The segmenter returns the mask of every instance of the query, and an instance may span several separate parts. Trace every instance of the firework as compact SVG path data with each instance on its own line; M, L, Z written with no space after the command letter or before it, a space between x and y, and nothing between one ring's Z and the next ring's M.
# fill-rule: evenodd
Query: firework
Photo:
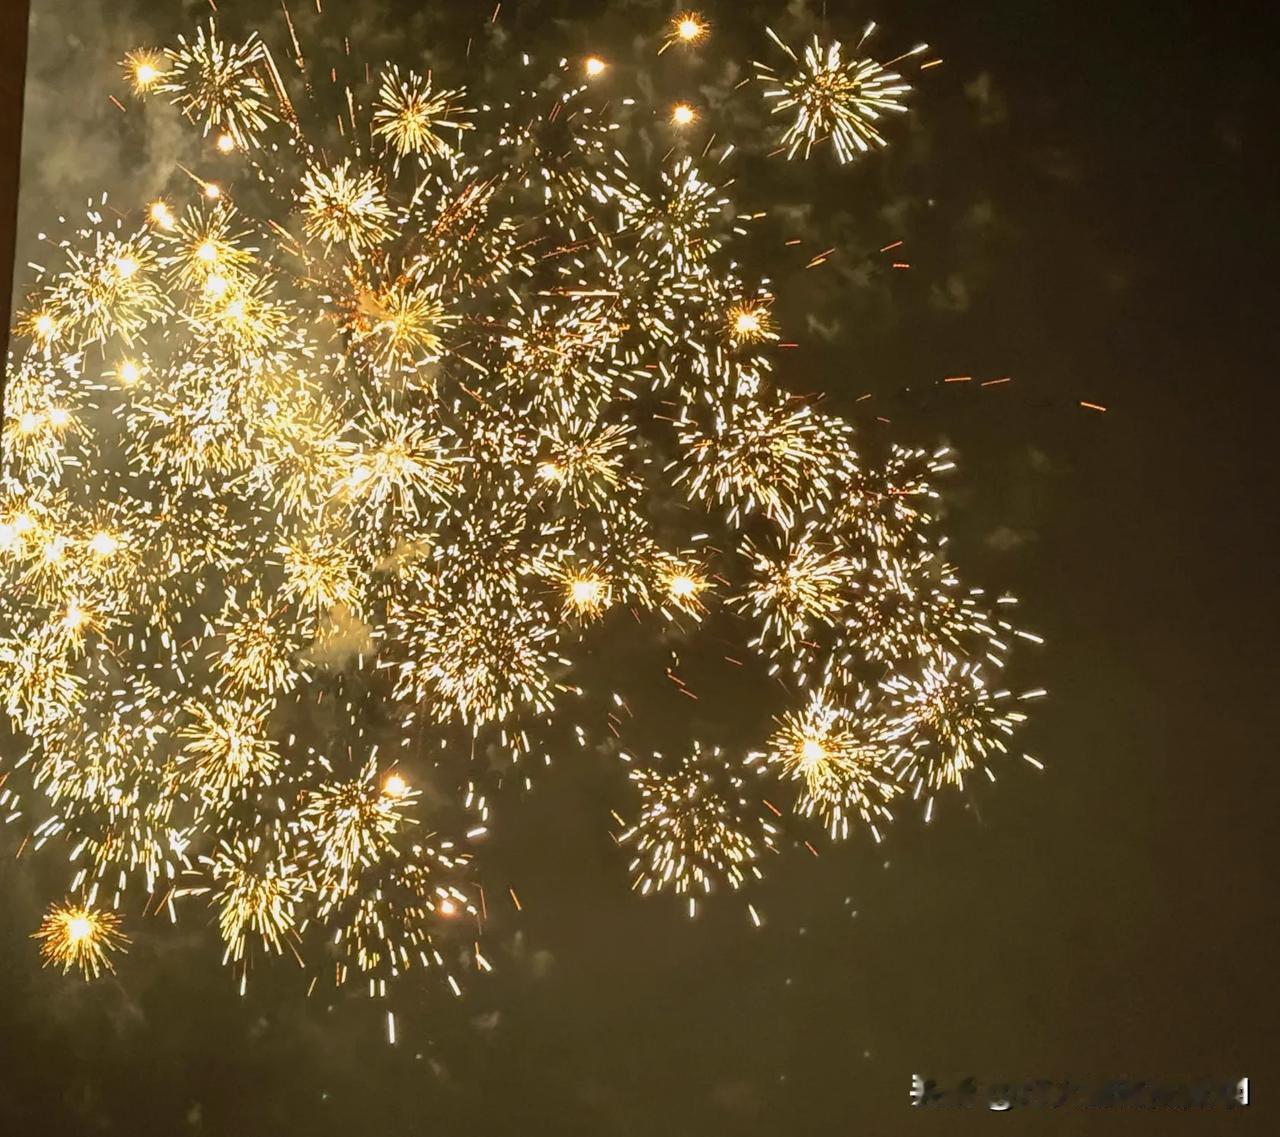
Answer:
M145 49L128 52L121 64L130 83L135 95L144 95L153 89L164 80L165 58L163 53Z
M433 289L417 287L402 279L376 291L367 287L356 288L357 299L353 315L348 325L353 333L352 342L367 353L374 366L390 371L409 369L419 360L437 355L443 345L442 332L457 324L457 318L448 314L442 301Z
M807 705L799 712L787 712L778 721L778 728L769 740L765 760L802 787L798 808L801 814L819 816L833 836L848 837L850 814L856 814L879 836L877 828L891 818L889 804L900 791L895 768L898 756L888 725L871 710L869 693L863 692L849 708L836 701L829 691L813 692Z
M270 104L271 97L261 76L267 57L263 43L254 32L242 43L231 43L220 37L212 20L207 27L200 27L190 41L180 35L177 48L165 51L167 66L156 89L172 94L174 102L187 117L200 124L206 136L211 130L224 130L241 148L253 145L270 123L277 121L277 116Z
M60 966L64 973L75 967L79 969L85 978L96 978L103 969L114 971L108 953L126 950L129 939L120 932L121 920L116 913L69 901L50 906L33 938L40 939L40 952L47 966Z
M718 884L735 890L762 874L758 863L764 852L772 847L776 829L762 818L745 795L747 784L744 776L729 765L718 748L705 751L697 744L670 772L650 768L633 770L630 775L641 795L641 809L637 822L618 837L622 845L634 845L637 854L631 865L634 887L643 894L667 890L692 898L711 893Z
M213 898L218 910L218 926L226 947L226 959L238 962L245 961L250 934L256 934L267 948L277 953L281 952L287 937L293 933L297 922L297 908L302 898L305 878L299 866L281 857L268 841L256 836L249 840L221 844L212 857L205 860L212 883Z
M412 72L402 78L397 68L391 67L383 76L378 95L378 104L372 116L374 134L385 139L401 158L413 153L429 158L447 156L453 149L441 136L440 131L447 130L455 133L469 128L469 124L459 120L458 101L466 96L463 91L433 90L430 81Z
M769 66L756 63L757 73L766 86L765 97L773 101L774 114L791 114L794 119L780 140L790 159L800 155L807 159L817 143L829 140L839 161L844 163L876 146L886 145L878 126L881 115L905 112L904 98L911 88L898 74L870 58L845 58L842 43L833 40L825 45L816 35L799 56L770 29L767 34L790 58L796 71L780 79ZM857 45L859 50L876 25L870 24ZM925 51L923 44L910 54Z
M1009 706L1012 697L1007 690L991 691L981 665L943 653L927 661L916 676L899 675L884 683L896 721L896 734L904 740L907 751L907 777L921 788L935 790L948 786L962 787L969 771L986 768L992 757L1007 753L1007 741L1027 715Z
M670 22L667 33L658 53L662 54L672 46L679 45L690 47L702 44L710 34L710 25L700 13L691 10L678 13Z
M331 168L314 166L304 175L302 201L305 228L308 236L321 241L327 246L346 244L355 254L376 247L392 235L388 224L393 216L379 178L372 171L354 171L348 159Z
M153 202L95 201L49 245L14 331L0 487L1 801L39 800L30 848L63 850L71 880L39 931L48 960L95 975L122 941L115 910L130 904L181 914L203 896L242 982L253 959L289 955L381 994L407 970L435 969L456 992L459 956L450 935L473 934L486 915L473 836L485 831L485 793L525 784L569 745L622 764L640 803L621 836L637 891L694 899L747 886L815 820L837 839L857 825L878 835L903 786L924 794L958 787L1005 749L1022 714L984 679L1023 634L947 564L934 512L946 453L896 448L872 461L850 423L797 395L778 348L788 310L771 280L747 277L755 213L743 212L721 105L628 88L626 69L596 55L545 65L529 56L455 59L449 82L357 55L323 67L292 20L286 49L252 32L237 40L210 21L165 50L129 53L123 79L155 114L194 124L208 169L179 167ZM781 78L763 68L767 109L793 116L782 150L798 158L829 137L841 159L883 142L880 125L907 90L885 66L815 41ZM662 659L679 704L703 697L680 661L723 661L753 750L688 744L642 759L626 730L684 730L680 714L636 715L616 687L618 662ZM709 45L707 20L684 11L651 39L658 52ZM108 887L112 912L92 907Z
M746 301L734 305L728 310L725 321L725 334L730 343L736 346L753 345L778 340L776 328L765 301Z
M782 548L761 548L749 539L744 546L744 553L751 563L752 581L742 596L735 598L736 605L751 612L759 619L762 639L777 639L785 648L793 647L805 639L818 624L834 624L850 600L857 566L844 555L823 546L811 531L801 533Z
M352 876L360 867L374 864L393 850L392 838L407 821L404 810L418 794L401 782L378 782L376 765L371 761L357 776L349 780L327 782L305 796L298 815L299 824L307 835L323 865L324 890L346 892Z
M190 708L191 722L177 733L185 742L184 755L191 764L191 780L201 791L220 795L232 793L254 780L269 778L280 763L275 743L266 736L266 721L269 709L264 706L246 706L237 701L224 699L212 706L197 703Z
M392 617L409 657L399 666L397 695L430 705L432 715L444 722L455 718L469 724L499 723L517 713L540 713L554 708L556 685L552 669L556 666L554 620L506 588L492 596L447 600L432 596L430 587L422 599L410 603Z

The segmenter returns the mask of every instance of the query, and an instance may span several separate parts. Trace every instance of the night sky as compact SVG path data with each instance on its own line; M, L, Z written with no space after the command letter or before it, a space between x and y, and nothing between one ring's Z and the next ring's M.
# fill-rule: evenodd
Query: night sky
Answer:
M879 847L866 838L772 865L757 931L737 903L712 904L692 923L677 903L635 898L608 830L609 789L570 761L498 803L492 859L525 906L491 922L495 974L474 979L461 1000L429 984L401 987L398 1045L386 1045L385 1005L356 994L304 997L308 976L281 962L255 972L242 999L212 931L193 912L176 934L141 933L116 974L89 985L41 969L30 934L45 903L40 868L6 855L0 864L0 1134L332 1134L783 1135L789 1137L985 1132L1207 1134L1276 1132L1275 842L1274 384L1278 381L1275 186L1264 155L1275 136L1272 48L1256 5L887 0L876 7L829 0L828 28L847 40L875 16L881 52L927 40L946 62L922 77L910 120L892 124L890 149L853 167L772 165L778 185L752 184L751 194L815 200L805 237L840 251L819 273L775 273L782 327L801 344L778 371L793 390L820 391L871 436L956 448L960 469L945 482L946 524L966 579L1021 596L1020 620L1047 640L1018 658L1013 685L1048 687L1022 740L1047 770L1008 761L997 782L947 799L930 824L906 810ZM17 260L33 256L32 234L98 187L145 195L151 154L107 100L125 49L190 23L206 6L154 0L33 0ZM1255 1104L1229 1114L1064 1109L1001 1120L986 1112L913 1111L907 1098L913 1072L946 1081L1142 1077L1163 1081L1251 1076ZM620 55L672 14L665 2L506 0L503 17L535 49ZM764 53L763 28L786 5L748 0L702 7L746 59ZM326 0L386 34L422 26L424 4ZM900 238L908 271L891 271L876 249ZM1013 377L1005 385L941 384L944 376Z

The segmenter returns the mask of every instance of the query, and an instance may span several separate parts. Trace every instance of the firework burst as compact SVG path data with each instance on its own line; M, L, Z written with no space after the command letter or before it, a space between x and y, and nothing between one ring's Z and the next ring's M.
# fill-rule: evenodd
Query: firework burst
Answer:
M868 57L845 58L843 45L837 40L824 44L816 35L799 56L769 28L768 36L784 51L796 69L788 76L781 78L766 64L756 63L757 74L765 85L765 97L773 101L774 114L792 114L793 120L780 141L790 159L798 155L807 159L816 145L829 140L841 164L886 142L878 127L882 116L906 111L904 99L911 88L896 72ZM876 26L869 24L855 50L859 50ZM927 49L923 44L908 54L920 54Z
M697 897L710 894L717 886L737 889L762 874L758 861L774 844L776 829L746 796L745 769L735 770L718 748L706 750L698 744L668 773L659 768L636 768L630 774L641 796L641 808L637 822L618 837L623 846L634 846L636 855L632 862L633 886L643 894L667 890L690 898L691 909Z
M887 724L872 711L870 696L864 691L849 708L836 701L829 691L817 691L801 711L784 713L768 743L765 761L802 786L798 809L803 816L819 816L833 836L848 837L851 815L859 816L879 838L878 828L892 817L888 806L900 791L896 776L897 751Z
M449 945L487 918L477 849L491 793L513 794L566 747L601 756L638 806L621 833L636 891L697 899L746 887L817 822L837 839L863 826L878 834L904 786L931 796L991 767L1023 717L1012 696L986 685L1021 633L944 562L934 514L946 453L892 448L883 462L865 458L865 438L782 376L785 285L747 274L756 214L743 211L724 125L768 114L638 89L599 55L545 65L492 39L493 58L458 52L444 84L390 61L321 58L343 36L309 34L316 14L279 45L267 32L231 39L212 21L163 50L130 53L123 79L154 113L209 137L203 170L176 166L158 198L129 210L102 198L50 245L14 331L0 474L0 801L39 800L29 848L63 850L71 878L37 934L48 962L95 976L124 943L116 910L167 908L176 920L203 896L242 984L254 960L324 961L339 982L366 979L372 995L409 970L436 970L456 992L458 959L488 969L477 945ZM762 67L766 109L792 116L782 152L800 158L829 138L840 160L877 145L907 90L890 68L815 40L781 77ZM627 730L679 733L706 690L681 675L682 658L732 667L735 745L654 744L680 759L641 756ZM680 713L638 716L614 686L619 660L642 670L661 657ZM682 11L644 52L710 47L708 21Z
M46 965L60 967L64 973L76 967L86 979L97 977L103 969L114 971L109 954L126 950L129 940L120 930L121 920L116 913L69 901L50 906L33 938L40 940L40 951Z

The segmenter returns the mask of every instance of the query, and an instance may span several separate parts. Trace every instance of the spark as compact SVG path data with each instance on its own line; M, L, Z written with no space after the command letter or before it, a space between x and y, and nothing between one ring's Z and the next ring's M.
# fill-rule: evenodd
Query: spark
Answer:
M735 345L752 345L772 341L777 341L778 337L773 320L766 303L760 302L744 302L731 307L726 316L726 336Z
M178 48L165 50L167 69L155 90L173 95L173 101L188 118L200 124L206 135L216 128L225 131L242 150L255 146L264 130L279 118L270 105L270 95L260 73L266 63L266 48L255 32L241 43L230 43L218 37L213 21L199 28L190 42L184 36L178 36Z
M898 754L885 721L875 716L866 692L848 709L827 691L814 692L802 710L786 712L778 721L778 729L769 740L766 761L803 787L797 810L804 815L818 815L833 835L847 838L851 813L873 828L891 819L889 805L901 789L895 778Z
M907 775L921 787L936 790L947 786L962 787L969 771L985 767L990 758L1007 752L1007 740L1026 717L1022 712L1007 708L1008 691L990 691L983 666L971 660L963 660L945 652L924 663L917 675L896 675L883 684L890 697L897 735L904 741L908 753Z
M332 168L313 167L304 175L302 201L307 236L320 240L328 246L346 244L354 254L375 247L392 235L388 224L392 214L379 178L372 171L353 171L349 159Z
M634 888L643 894L669 890L679 895L710 894L718 884L735 890L761 874L757 861L773 843L774 828L754 814L744 796L745 778L725 763L719 749L705 750L699 744L667 774L653 769L634 769L630 775L640 793L641 807L638 820L618 837L622 846L633 845L637 853L631 864Z
M170 230L176 227L176 221L168 205L162 201L155 201L149 208L149 217L160 229Z
M457 133L470 128L461 118L460 100L466 96L464 91L434 90L430 81L410 71L404 78L394 66L383 74L378 96L378 105L373 114L374 134L385 139L401 159L412 153L431 158L445 157L453 152L453 146L441 137L441 130Z

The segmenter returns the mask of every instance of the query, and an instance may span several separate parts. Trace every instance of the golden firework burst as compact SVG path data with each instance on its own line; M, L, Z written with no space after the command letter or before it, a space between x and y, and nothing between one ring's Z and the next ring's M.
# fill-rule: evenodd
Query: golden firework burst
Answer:
M117 913L69 900L50 906L33 938L40 940L40 950L45 966L58 966L65 973L77 967L85 979L96 978L102 970L115 971L108 954L127 950L130 940L120 931L121 921Z
M403 78L397 68L393 67L383 74L378 95L378 104L373 113L374 134L385 139L401 158L413 153L429 157L447 157L454 148L440 136L443 129L455 133L472 128L462 117L467 112L458 106L465 92L452 90L433 90L431 82L411 71Z

